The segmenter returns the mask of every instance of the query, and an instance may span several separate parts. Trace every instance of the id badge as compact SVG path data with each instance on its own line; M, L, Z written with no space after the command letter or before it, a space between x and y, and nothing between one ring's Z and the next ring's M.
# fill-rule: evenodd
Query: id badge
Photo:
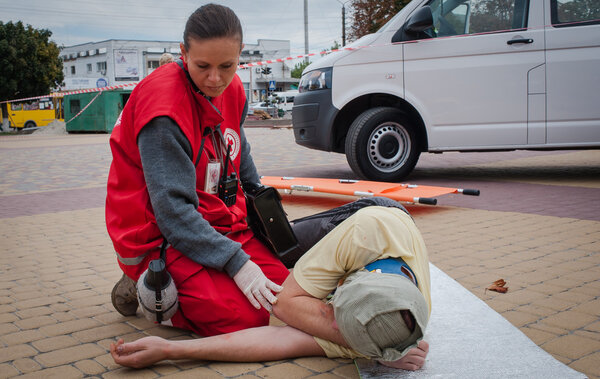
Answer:
M220 169L221 163L218 161L210 161L207 165L205 181L205 192L211 194L218 194L218 186L220 175Z

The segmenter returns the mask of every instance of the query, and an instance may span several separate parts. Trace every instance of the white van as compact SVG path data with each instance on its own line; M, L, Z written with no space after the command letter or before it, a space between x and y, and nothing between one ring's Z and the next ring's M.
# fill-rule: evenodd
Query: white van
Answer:
M296 142L309 148L345 153L352 170L362 178L385 181L399 181L410 173L422 152L600 148L600 1L570 0L413 0L376 33L365 36L351 45L358 49L331 54L308 66L303 73L293 109L293 126Z
M278 92L274 92L272 95L277 104L278 109L282 109L287 112L292 111L295 98L299 92L298 90L290 90L292 91Z

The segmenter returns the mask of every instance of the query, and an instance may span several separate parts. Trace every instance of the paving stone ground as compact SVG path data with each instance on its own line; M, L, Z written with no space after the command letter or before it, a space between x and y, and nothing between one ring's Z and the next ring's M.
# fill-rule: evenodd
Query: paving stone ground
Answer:
M192 338L190 332L155 326L139 316L124 318L111 307L109 293L120 274L104 222L105 183L111 159L107 134L54 136L33 134L0 137L0 378L17 377L161 377L358 378L353 362L341 359L310 358L250 364L203 362L167 362L142 371L117 367L108 354L108 344L119 336L131 341L148 334L172 338ZM465 153L423 154L413 174L406 180L412 183L481 189L481 197L447 195L439 198L438 206L408 205L425 239L433 263L505 317L541 347L562 362L592 378L600 378L600 151L566 151L544 152L517 151L497 153ZM290 129L247 128L258 170L265 175L355 178L342 155L309 150L296 146ZM346 203L354 198L295 193L284 196L284 205L291 219ZM484 290L497 278L505 278L510 289L505 295ZM489 352L501 359L503 352Z

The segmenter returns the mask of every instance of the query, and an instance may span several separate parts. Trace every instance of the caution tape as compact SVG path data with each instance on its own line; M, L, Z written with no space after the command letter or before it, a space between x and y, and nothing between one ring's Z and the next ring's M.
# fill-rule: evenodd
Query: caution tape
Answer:
M83 89L70 91L66 92L56 92L46 95L17 99L13 100L1 101L0 104L4 103L15 102L20 102L52 97L62 97L68 95L84 93L89 93L107 91L133 86L137 85L140 82L132 82L134 83L129 83L98 88Z
M82 109L78 113L65 123L66 124L70 123L73 120L82 114L97 98L101 95L103 91L99 91L97 95Z
M238 65L237 69L244 69L278 63L320 55L321 56L333 53L345 51L353 51L368 48L407 44L422 41L427 41L432 39L427 39L423 40L413 40L398 42L394 42L382 44L348 47L344 47L337 49L327 50L315 53L310 53L282 58L273 59L247 63ZM112 90L137 85L139 82L130 83L106 87L85 89L59 93L54 93L47 95L11 100L0 101L0 104L5 103L27 101L50 97L60 97L73 94L85 93ZM531 30L548 28L549 27L556 27L551 24L542 26L500 30L495 30L486 32L455 35L439 37L435 37L435 40L447 39L451 39L468 36L477 36L515 31L524 32ZM586 25L600 22L600 19L580 21L557 24L561 27L571 25L575 25L579 24Z

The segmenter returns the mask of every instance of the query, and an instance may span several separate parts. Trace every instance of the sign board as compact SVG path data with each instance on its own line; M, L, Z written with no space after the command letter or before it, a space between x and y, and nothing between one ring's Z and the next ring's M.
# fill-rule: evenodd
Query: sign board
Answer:
M106 79L104 78L99 78L96 82L96 87L99 88L103 88L108 86L108 83Z
M138 51L134 49L122 49L120 50L114 50L115 74L115 80L139 80L138 67Z
M270 91L274 91L276 88L275 83L277 83L273 80L270 80L269 83L269 87L268 87Z

